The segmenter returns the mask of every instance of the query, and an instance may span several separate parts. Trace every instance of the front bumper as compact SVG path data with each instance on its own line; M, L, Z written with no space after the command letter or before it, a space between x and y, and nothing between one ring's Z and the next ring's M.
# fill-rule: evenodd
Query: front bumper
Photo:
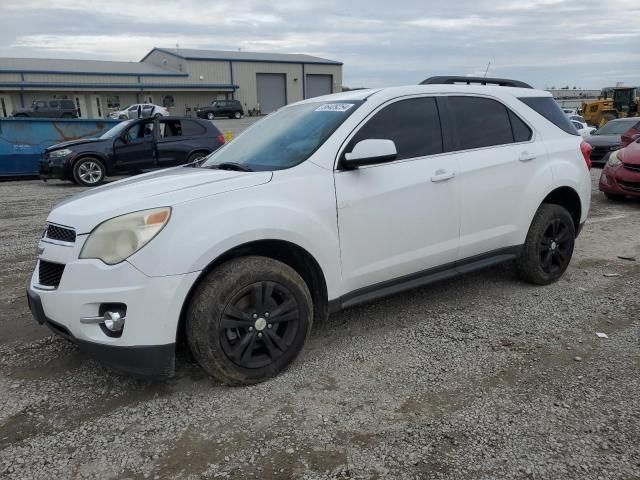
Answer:
M117 371L140 376L166 377L173 373L174 349L181 310L190 289L200 272L159 277L148 277L126 261L111 267L96 259L79 260L78 256L87 235L78 235L75 244L66 244L41 240L39 246L41 253L38 263L27 288L27 296L31 312L38 322L46 325L59 335L75 343L85 352ZM114 303L126 305L126 320L121 337L108 336L100 324L85 324L80 322L80 318L99 316L101 305ZM39 283L39 270L41 261L65 265L57 287L44 286Z
M45 181L50 179L71 180L71 170L68 162L59 163L55 163L48 159L43 157L40 161L39 166L39 175L41 179Z
M27 292L28 305L32 314L38 323L46 325L55 333L77 345L83 353L94 358L112 370L130 375L142 377L164 378L172 376L174 372L175 344L147 346L123 346L107 345L78 339L64 326L48 318L45 314L41 299L37 293L28 287Z
M640 197L640 172L633 171L626 168L622 165L618 165L614 167L608 165L604 167L599 180L599 190L605 193L620 195L624 195Z

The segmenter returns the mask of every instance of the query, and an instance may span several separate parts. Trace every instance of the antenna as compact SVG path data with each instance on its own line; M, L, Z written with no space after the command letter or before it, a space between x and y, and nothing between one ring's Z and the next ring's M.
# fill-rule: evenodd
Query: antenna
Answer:
M491 64L491 62L489 61L486 68L483 78L486 78Z

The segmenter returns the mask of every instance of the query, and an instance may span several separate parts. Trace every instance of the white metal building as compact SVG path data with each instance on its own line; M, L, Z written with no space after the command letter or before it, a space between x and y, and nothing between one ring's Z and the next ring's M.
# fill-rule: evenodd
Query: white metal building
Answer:
M154 48L139 62L125 62L23 58L0 58L0 116L9 116L14 109L31 105L33 100L73 99L82 117L103 118L111 111L125 107L130 104L147 102L166 106L173 114L183 115L197 107L202 107L217 99L239 99L246 112L253 109L268 113L286 104L320 95L342 91L342 63L308 55L219 51L207 50Z

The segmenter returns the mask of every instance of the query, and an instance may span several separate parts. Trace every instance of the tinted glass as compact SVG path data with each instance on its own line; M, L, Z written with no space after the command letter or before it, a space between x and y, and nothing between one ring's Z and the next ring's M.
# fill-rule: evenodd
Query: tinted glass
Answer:
M174 137L183 135L181 121L179 120L166 120L160 122L160 133L161 137Z
M504 105L492 99L475 97L449 97L449 103L454 125L457 130L460 141L460 149L464 150L491 146L509 144L514 142L514 138L508 111Z
M514 114L511 110L507 109L509 114L510 119L513 132L514 142L522 142L529 141L532 136L532 131L518 116Z
M567 117L552 97L523 97L518 99L520 100L559 128L568 133L574 135L579 135Z
M443 152L443 142L439 115L435 98L415 98L396 102L384 108L375 114L357 133L350 142L345 152L350 152L359 141L367 139L388 139L394 141L398 154L397 159L415 158Z
M204 135L206 131L205 127L197 122L190 120L181 120L182 132L182 136L193 136Z
M303 162L311 156L329 137L360 105L361 101L344 102L306 103L283 108L259 121L244 132L238 138L211 154L201 166L205 168L214 168L219 164L225 162L235 162L253 170L270 171L290 168Z
M69 100L62 100L61 103L62 108L67 109L71 109L75 108L73 101Z
M56 110L59 106L59 102L57 101L50 101L49 104L50 108L56 108Z
M583 128L583 126L579 123L575 121L572 121L573 126L578 130Z

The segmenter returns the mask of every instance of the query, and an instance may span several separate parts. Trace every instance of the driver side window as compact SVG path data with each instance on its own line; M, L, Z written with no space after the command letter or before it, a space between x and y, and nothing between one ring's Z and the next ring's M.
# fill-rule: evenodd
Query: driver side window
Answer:
M378 111L353 137L345 151L350 153L359 141L367 139L388 139L394 141L398 154L396 160L427 156L443 152L443 142L439 114L435 98L431 97L415 98L397 101Z

